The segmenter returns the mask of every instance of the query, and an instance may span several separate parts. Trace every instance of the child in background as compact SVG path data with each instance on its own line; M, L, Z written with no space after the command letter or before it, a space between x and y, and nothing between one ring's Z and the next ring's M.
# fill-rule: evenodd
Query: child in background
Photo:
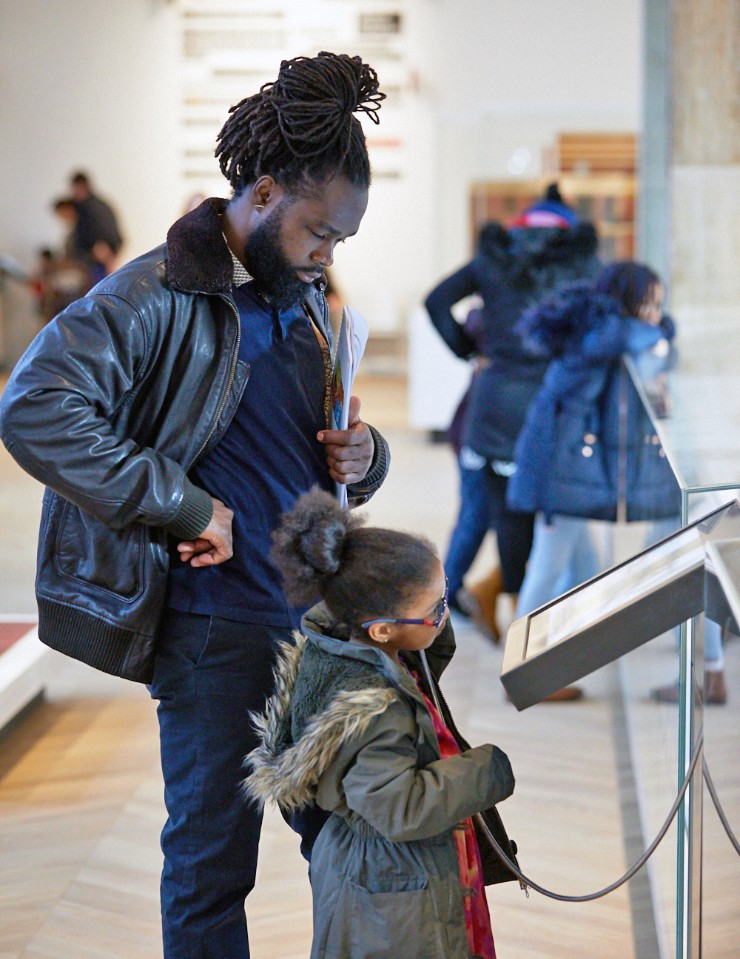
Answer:
M542 387L531 404L516 446L516 471L509 481L507 499L510 510L538 511L533 545L514 615L521 617L598 573L603 566L591 540L590 520L616 521L619 496L626 499L626 520L663 520L662 535L679 527L680 498L676 481L667 465L658 470L642 451L658 451L652 425L637 398L624 400L619 380L621 356L631 354L643 375L655 377L667 363L676 325L663 312L664 288L658 275L645 264L619 260L603 268L593 284L573 284L524 315L517 328L528 346L550 360ZM552 701L579 698L578 687L569 687L550 697Z
M467 959L472 955L493 959L495 952L483 883L515 878L499 859L497 870L482 860L471 817L483 810L505 851L516 853L492 805L511 795L515 781L506 755L493 744L470 749L457 735L446 707L431 703L437 696L435 679L452 656L455 641L449 624L446 576L432 545L420 537L386 529L362 527L360 518L341 509L331 495L314 488L286 515L274 536L273 560L282 573L288 601L304 604L320 596L323 602L305 614L296 645L283 648L276 671L276 691L262 716L254 717L263 743L248 758L247 794L263 804L269 798L288 812L314 802L331 813L314 846L311 863L314 922L312 959L399 959Z

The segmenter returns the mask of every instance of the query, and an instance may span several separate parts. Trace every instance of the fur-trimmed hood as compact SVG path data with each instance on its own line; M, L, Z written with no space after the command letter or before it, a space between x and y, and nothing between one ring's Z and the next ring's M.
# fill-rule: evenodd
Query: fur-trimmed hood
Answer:
M349 740L362 734L374 718L385 711L398 698L392 661L378 651L308 630L308 635L295 633L295 645L282 643L275 671L275 691L263 712L250 715L262 744L250 753L244 764L250 771L244 783L244 792L262 805L269 801L277 802L283 809L301 808L314 799L318 782L335 755Z
M595 276L600 266L597 256L598 236L592 223L578 222L569 228L520 226L506 230L498 224L488 224L481 235L479 255L493 263L512 287L526 292L532 304L562 283Z
M619 355L626 347L626 323L619 304L613 297L595 290L590 282L575 282L564 285L540 304L523 315L515 328L531 352L549 359L564 355L579 356L587 363Z
M643 350L652 348L658 340L664 337L670 340L675 336L675 325L670 317L663 317L658 326L653 326L633 317L626 316L617 300L609 295L594 289L592 283L576 282L564 285L535 308L526 312L516 326L516 330L532 353L552 359L562 357L571 367L585 368L617 358L622 353L628 351L635 354Z
M187 291L226 295L230 294L233 276L233 262L222 231L222 218L228 204L227 200L220 198L208 198L173 224L167 234L167 252L166 271L169 282L178 289ZM317 294L322 294L327 280L322 276L312 284Z

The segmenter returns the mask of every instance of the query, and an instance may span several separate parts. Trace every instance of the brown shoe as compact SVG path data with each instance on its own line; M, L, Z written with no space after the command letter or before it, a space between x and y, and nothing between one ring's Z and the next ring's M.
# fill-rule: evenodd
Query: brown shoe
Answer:
M706 670L704 678L704 700L705 704L725 705L727 701L727 693L723 670L713 671Z
M704 683L704 705L725 705L727 700L727 694L723 671L706 671ZM674 704L678 703L679 697L679 682L666 686L653 689L650 694L651 698L658 702Z
M497 601L499 596L503 591L503 582L500 567L495 567L485 578L473 584L468 588L464 588L458 591L457 600L460 605L467 613L482 632L495 643L500 642L500 633L496 620Z

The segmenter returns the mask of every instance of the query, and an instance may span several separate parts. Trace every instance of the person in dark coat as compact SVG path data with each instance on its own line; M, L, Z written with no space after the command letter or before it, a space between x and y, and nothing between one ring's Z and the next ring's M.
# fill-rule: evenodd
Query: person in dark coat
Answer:
M488 363L480 347L477 356L471 359L472 373L468 387L458 404L446 433L446 437L455 455L459 472L459 510L450 538L445 559L445 566L450 586L450 609L466 617L472 613L479 627L495 642L499 641L500 635L494 614L487 616L463 587L463 580L474 560L491 526L492 508L484 471L478 468L475 459L470 464L471 452L467 447L463 453L462 437L470 407L470 398L474 379ZM477 343L482 334L483 318L480 308L474 308L469 313L463 326L464 334ZM502 588L500 567L495 564L486 577L483 588L491 598L499 594Z
M460 358L470 359L481 351L486 361L471 388L460 453L460 468L480 474L491 506L492 528L496 535L502 575L497 588L514 596L519 593L532 541L534 514L514 513L506 505L506 487L514 466L514 447L528 407L544 376L548 360L526 352L514 327L524 311L568 281L593 278L601 267L596 254L598 241L593 224L581 222L551 189L544 200L523 213L509 230L492 221L482 228L476 257L433 289L424 301L433 324L451 350ZM452 314L452 306L475 293L483 299L481 336L474 341ZM470 600L454 582L452 596L470 607ZM493 610L492 596L485 596L487 606ZM473 592L474 601L483 599ZM491 621L487 628L496 629ZM552 209L541 209L543 203Z
M123 244L123 240L116 215L109 203L93 192L91 181L86 173L80 171L73 174L70 180L72 195L77 215L77 220L71 235L72 255L91 266L95 273L95 279L99 279L111 272L113 263Z

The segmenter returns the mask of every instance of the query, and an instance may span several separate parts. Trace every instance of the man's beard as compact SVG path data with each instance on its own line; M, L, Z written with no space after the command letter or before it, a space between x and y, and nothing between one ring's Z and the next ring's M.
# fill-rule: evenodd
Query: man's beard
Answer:
M250 234L245 245L245 257L247 269L256 282L258 287L266 296L274 307L279 310L285 310L299 303L306 295L310 286L299 279L294 268L288 261L283 252L280 240L280 233L282 221L282 211L277 210L269 216Z

